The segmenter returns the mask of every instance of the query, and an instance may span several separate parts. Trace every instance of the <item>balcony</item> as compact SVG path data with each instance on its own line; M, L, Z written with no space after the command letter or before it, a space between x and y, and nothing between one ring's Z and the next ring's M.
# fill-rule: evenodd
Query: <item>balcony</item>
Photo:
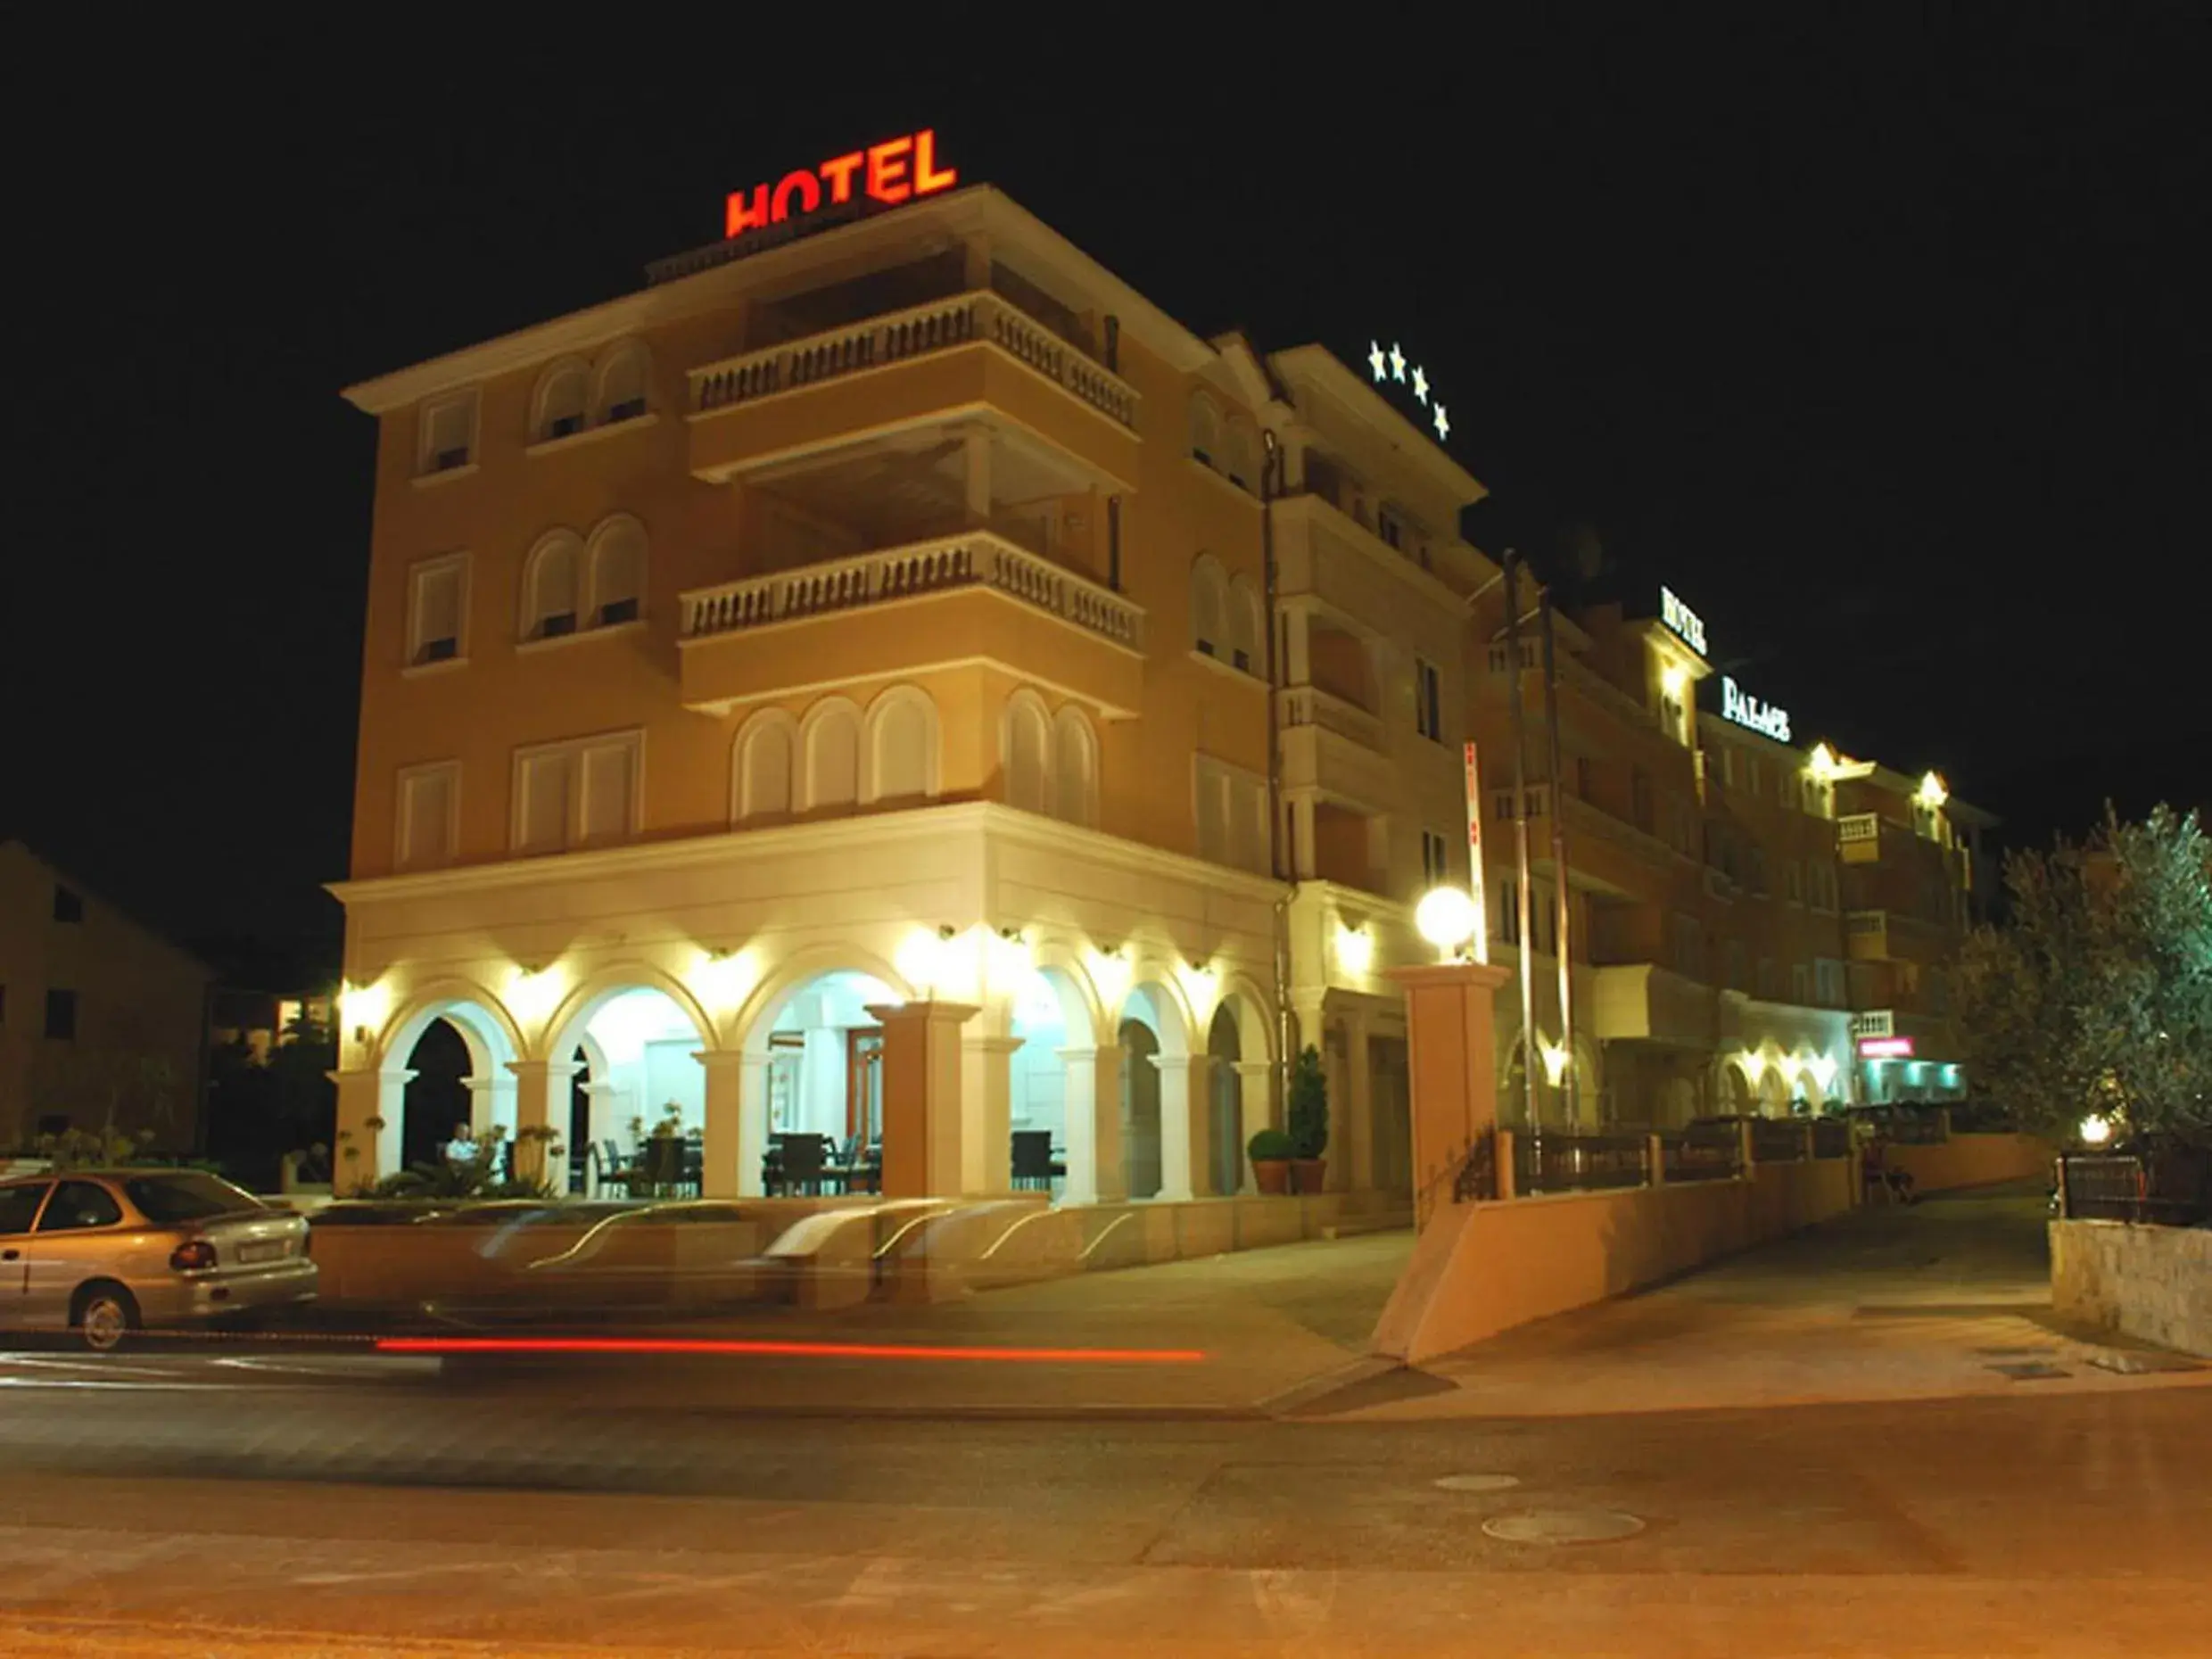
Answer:
M1098 487L1114 491L1133 490L1137 475L1137 394L1130 386L998 294L978 292L953 296L712 363L690 371L690 467L695 475L714 483L851 441L855 434L937 423L986 409L996 410L1081 462Z
M732 582L681 595L682 698L689 706L709 710L767 695L978 660L997 662L1024 677L1058 687L1113 718L1136 714L1141 703L1144 614L1129 600L991 532L978 531Z
M1277 692L1278 720L1285 730L1310 727L1331 732L1377 754L1387 754L1387 744L1381 719L1359 706L1317 686L1288 687Z
M1836 820L1840 858L1846 864L1863 864L1878 863L1881 855L1881 821L1876 813L1863 813L1845 815Z
M1845 918L1847 957L1853 961L1882 961L1891 955L1888 935L1889 912L1878 910L1849 912Z

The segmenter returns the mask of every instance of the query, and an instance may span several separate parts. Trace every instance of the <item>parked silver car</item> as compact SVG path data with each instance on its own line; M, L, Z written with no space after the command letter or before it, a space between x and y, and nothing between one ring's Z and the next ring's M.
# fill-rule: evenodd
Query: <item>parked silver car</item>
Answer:
M209 1174L190 1170L124 1169L69 1172L0 1182L0 1330L76 1330L95 1351L112 1349L131 1330L195 1325L310 1300L317 1291L317 1268L309 1255L309 1224L294 1211L271 1208L242 1189Z

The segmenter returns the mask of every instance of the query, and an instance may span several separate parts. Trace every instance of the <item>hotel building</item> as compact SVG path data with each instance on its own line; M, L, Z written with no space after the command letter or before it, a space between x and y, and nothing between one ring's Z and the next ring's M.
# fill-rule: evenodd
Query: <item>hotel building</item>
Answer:
M1263 357L1239 336L1196 336L999 192L938 178L895 210L807 215L805 191L734 198L731 240L662 266L639 293L351 388L379 427L358 775L342 1018L341 1186L392 1170L453 1132L409 1110L416 1044L440 1020L466 1045L474 1126L507 1126L551 1180L668 1118L701 1135L708 1195L756 1193L775 1132L879 1143L890 1195L1004 1193L1019 1131L1048 1135L1066 1201L1244 1191L1246 1137L1279 1118L1283 1054L1315 1044L1333 1076L1329 1184L1402 1201L1411 1184L1403 1003L1388 970L1432 957L1409 924L1420 892L1470 874L1462 741L1506 755L1506 688L1517 671L1540 734L1541 665L1505 648L1499 569L1458 531L1482 489L1440 446L1444 415L1399 357L1351 367L1312 345ZM1665 1121L1734 1104L1834 1099L1850 1085L1849 998L1860 988L1901 1020L1940 1018L1905 896L1838 857L1835 803L1881 818L1887 778L1707 720L1692 700L1706 661L1674 630L1613 611L1559 621L1562 772L1531 771L1529 822L1565 813L1572 1044L1549 1043L1537 1102L1550 1121ZM1482 791L1498 952L1515 951L1509 779L1492 760ZM1536 1026L1561 1033L1549 831L1534 837Z

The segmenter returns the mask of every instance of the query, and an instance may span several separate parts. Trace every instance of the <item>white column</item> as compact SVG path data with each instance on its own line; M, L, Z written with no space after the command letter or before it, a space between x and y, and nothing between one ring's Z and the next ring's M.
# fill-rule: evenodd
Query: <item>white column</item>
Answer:
M1159 1074L1161 1148L1161 1185L1159 1196L1164 1200L1188 1200L1209 1188L1206 1151L1206 1115L1203 1109L1208 1056L1149 1056Z
M1069 1203L1091 1203L1118 1199L1126 1195L1119 1130L1120 1048L1111 1044L1103 1047L1069 1046L1057 1051L1065 1067L1064 1098L1067 1176L1062 1201Z
M723 1198L760 1195L761 1164L764 1145L766 1057L739 1051L700 1051L694 1055L706 1071L701 1193L703 1197Z
M417 1075L409 1069L400 1067L328 1072L336 1090L336 1141L333 1148L333 1194L343 1197L362 1191L383 1176L398 1171L401 1154L405 1085Z
M843 1142L847 1117L847 1033L840 1028L814 1026L805 1030L799 1078L799 1127Z
M470 1130L479 1138L494 1127L505 1127L511 1140L517 1127L516 1081L513 1075L487 1077L471 1076L462 1079L471 1096Z
M962 1036L962 1193L968 1195L995 1195L1011 1192L1011 1055L1023 1044L1023 1039L999 1031Z
M557 1193L566 1191L567 1133L572 1081L581 1069L575 1061L516 1061L507 1063L516 1080L516 1151L513 1169L517 1179L541 1182ZM549 1137L531 1131L551 1131ZM557 1145L565 1149L557 1154L551 1150Z

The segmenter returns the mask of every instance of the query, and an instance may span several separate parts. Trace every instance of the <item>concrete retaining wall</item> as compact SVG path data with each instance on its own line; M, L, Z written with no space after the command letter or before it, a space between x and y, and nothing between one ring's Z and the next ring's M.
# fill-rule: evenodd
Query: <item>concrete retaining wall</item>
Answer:
M1454 1205L1440 1211L1417 1240L1413 1259L1386 1308L1373 1342L1377 1352L1415 1364L1463 1348L1506 1330L1662 1281L1721 1257L1843 1213L1855 1201L1856 1160L1835 1159L1758 1166L1750 1177Z
M2050 1225L2053 1306L2059 1315L2188 1353L2212 1358L2212 1227L2178 1228L2099 1220L2053 1220Z
M1946 1142L1928 1145L1892 1143L1886 1151L1889 1163L1911 1174L1917 1193L1925 1193L2049 1176L2054 1155L2051 1146L2035 1136L2015 1134L1955 1134Z

